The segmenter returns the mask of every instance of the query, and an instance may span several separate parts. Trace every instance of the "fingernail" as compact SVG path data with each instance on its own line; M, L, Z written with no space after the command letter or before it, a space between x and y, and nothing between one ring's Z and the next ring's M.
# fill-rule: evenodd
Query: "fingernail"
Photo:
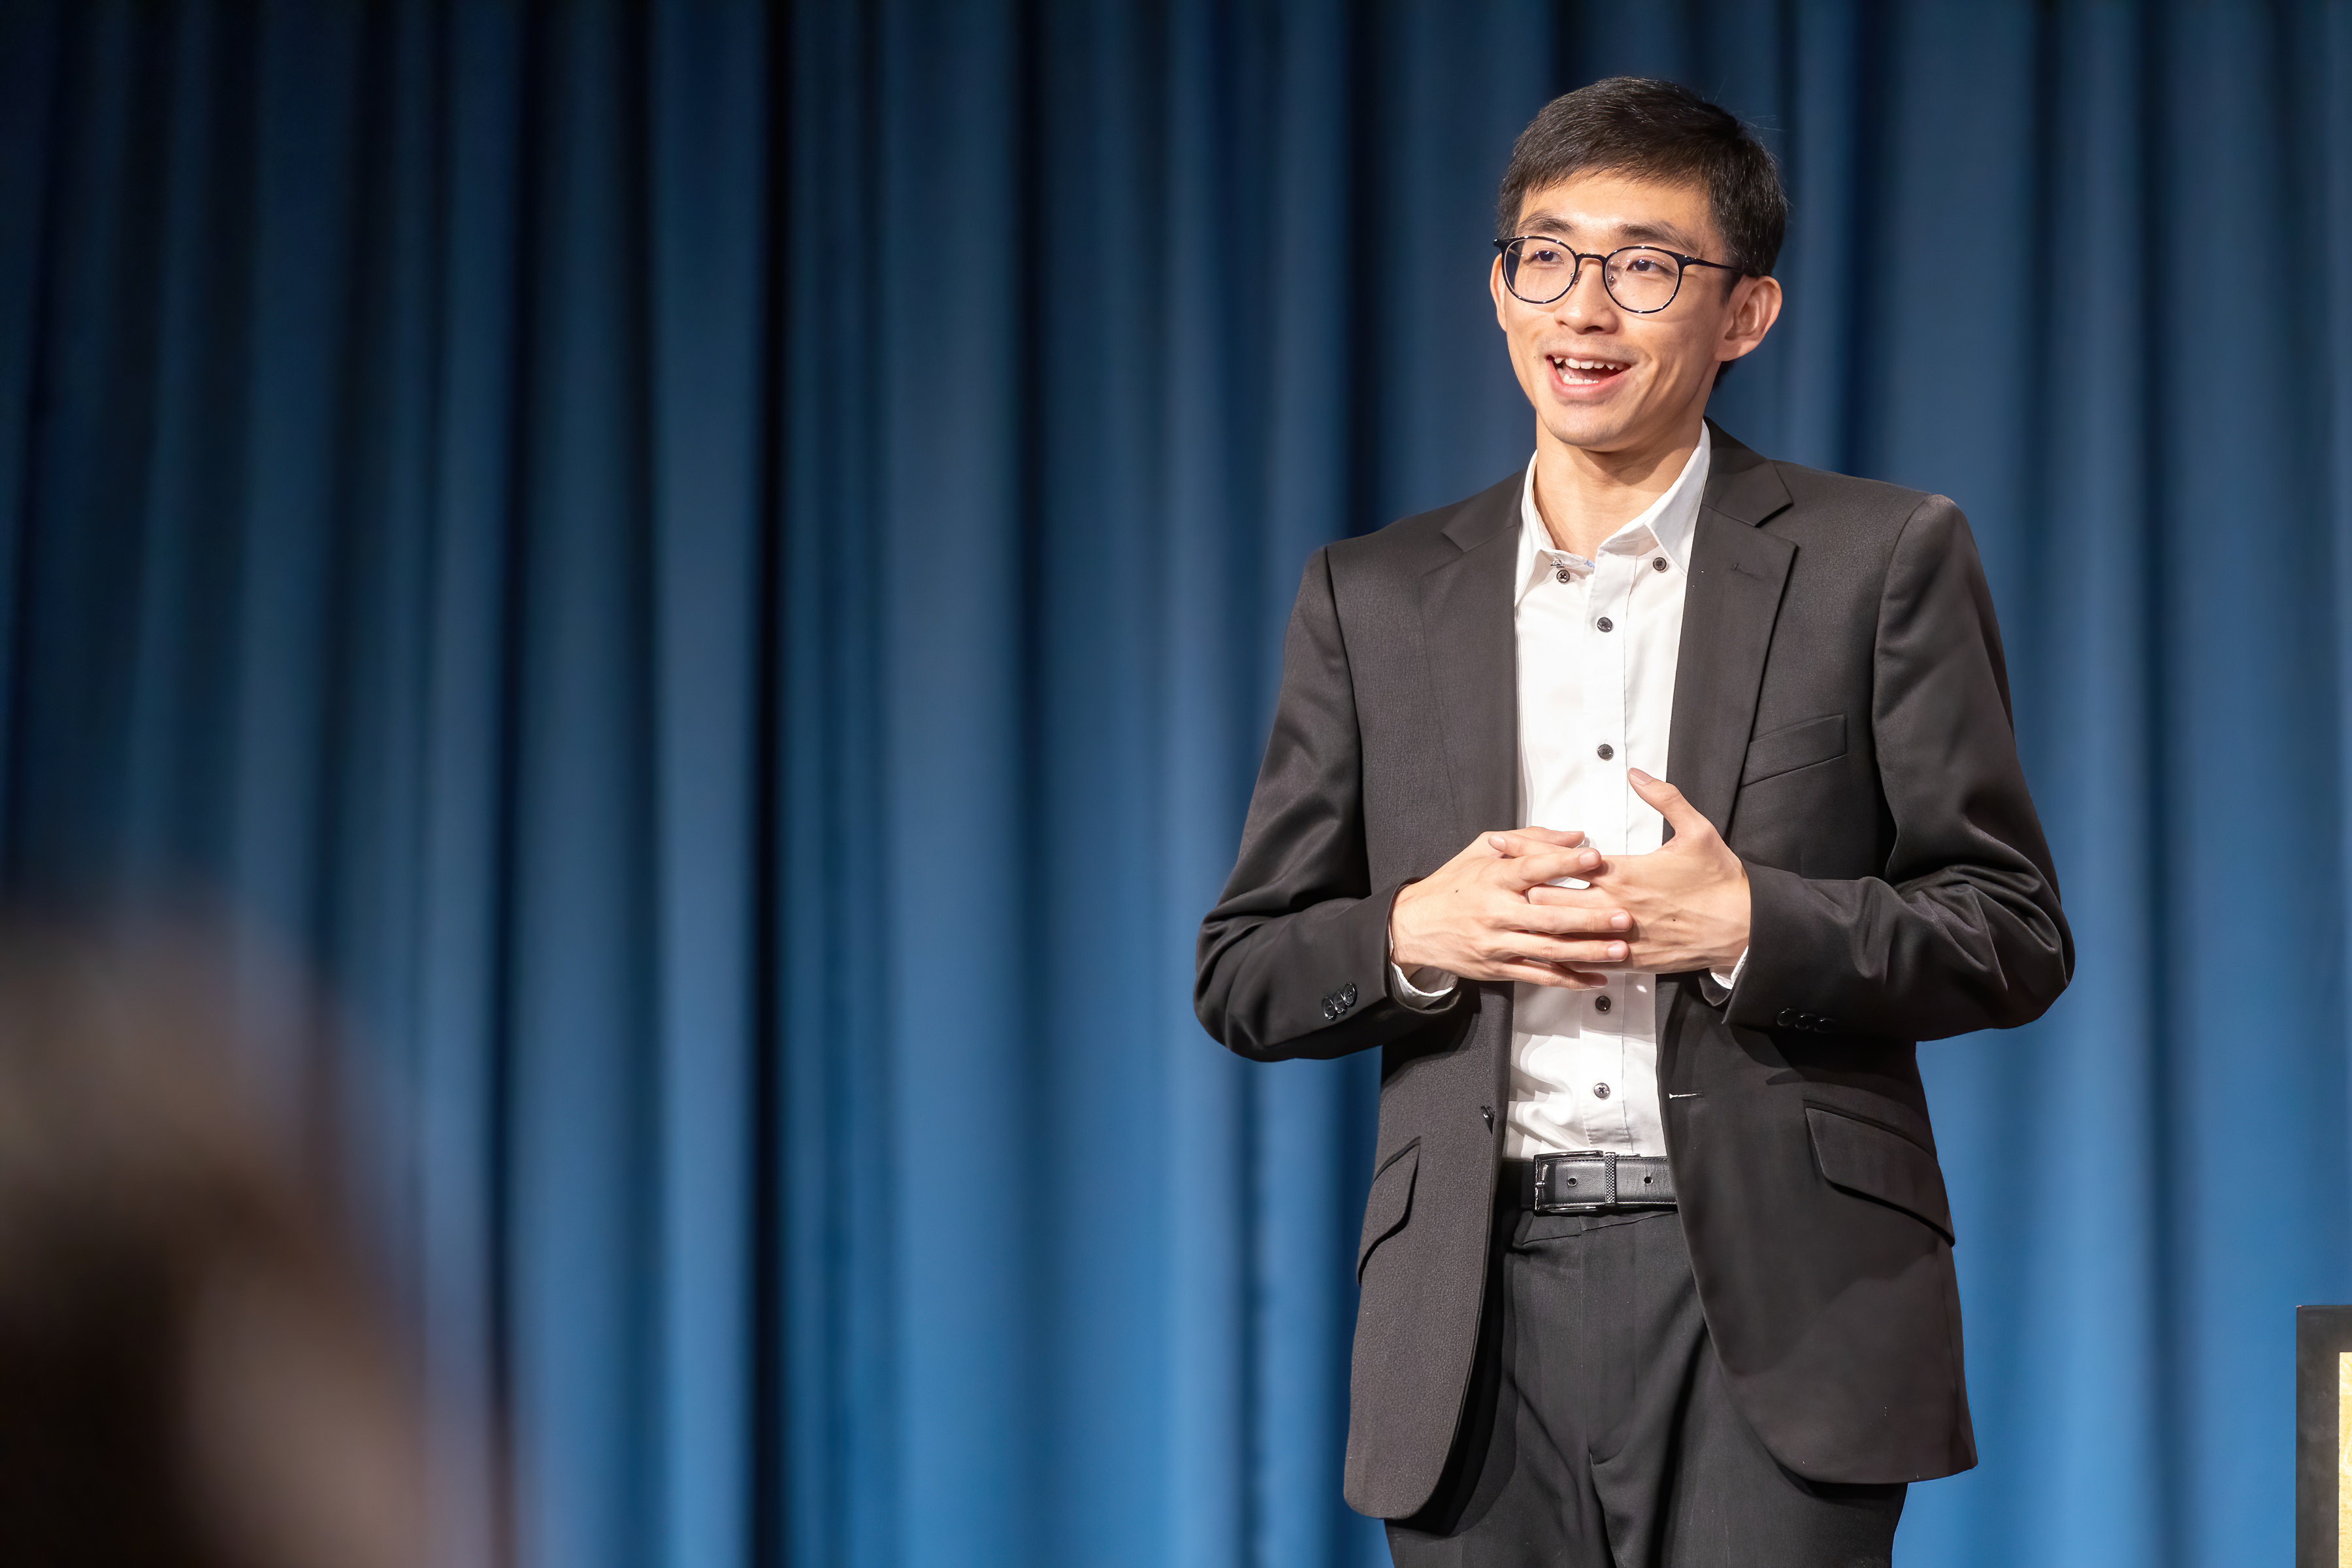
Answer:
M1612 942L1610 946L1610 955L1612 960L1622 959L1627 955L1626 944Z
M1649 782L1652 776L1638 768L1629 768L1628 773L1631 778L1644 782Z

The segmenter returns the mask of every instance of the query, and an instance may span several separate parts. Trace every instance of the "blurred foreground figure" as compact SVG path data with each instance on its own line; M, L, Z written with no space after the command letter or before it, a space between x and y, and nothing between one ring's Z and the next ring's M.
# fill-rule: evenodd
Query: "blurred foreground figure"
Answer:
M420 1427L409 1383L314 1176L245 1089L226 984L189 952L0 927L0 1563L55 1568L401 1568L422 1562L425 1534Z

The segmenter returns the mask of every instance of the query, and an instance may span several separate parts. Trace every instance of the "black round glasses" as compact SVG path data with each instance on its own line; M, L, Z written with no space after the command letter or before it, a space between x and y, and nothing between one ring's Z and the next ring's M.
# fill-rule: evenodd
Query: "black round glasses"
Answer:
M1501 255L1505 285L1514 296L1530 304L1545 305L1562 298L1577 285L1585 260L1600 262L1603 289L1620 307L1633 313L1654 313L1666 308L1676 298L1686 269L1696 266L1741 272L1743 268L1646 245L1625 246L1605 254L1577 252L1559 241L1540 236L1520 236L1494 242Z

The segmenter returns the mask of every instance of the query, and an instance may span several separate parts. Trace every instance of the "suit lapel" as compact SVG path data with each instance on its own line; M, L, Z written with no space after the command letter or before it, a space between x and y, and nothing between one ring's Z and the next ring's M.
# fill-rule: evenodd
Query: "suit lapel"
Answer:
M1444 532L1463 552L1425 574L1419 587L1422 632L1459 819L1451 843L1456 849L1479 832L1517 824L1517 720L1516 646L1512 574L1517 559L1519 479L1496 486L1466 504Z
M1668 746L1671 779L1697 810L1721 829L1727 828L1752 725L1764 665L1795 546L1755 526L1791 504L1787 489L1769 462L1710 425L1713 446L1709 479L1696 524Z
M1763 668L1795 546L1756 527L1792 503L1774 465L1711 424L1711 470L1695 530L1669 742L1672 781L1719 828L1727 826L1751 730ZM1420 594L1422 631L1458 812L1456 846L1478 832L1517 823L1517 726L1513 572L1517 557L1521 479L1515 477L1472 499L1443 532L1462 552L1423 575Z

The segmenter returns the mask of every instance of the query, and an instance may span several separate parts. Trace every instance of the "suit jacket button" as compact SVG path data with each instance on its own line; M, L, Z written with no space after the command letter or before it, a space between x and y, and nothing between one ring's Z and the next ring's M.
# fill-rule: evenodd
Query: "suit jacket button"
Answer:
M1776 1022L1777 1026L1782 1027L1800 1027L1800 1015L1793 1009L1783 1009L1778 1016Z

